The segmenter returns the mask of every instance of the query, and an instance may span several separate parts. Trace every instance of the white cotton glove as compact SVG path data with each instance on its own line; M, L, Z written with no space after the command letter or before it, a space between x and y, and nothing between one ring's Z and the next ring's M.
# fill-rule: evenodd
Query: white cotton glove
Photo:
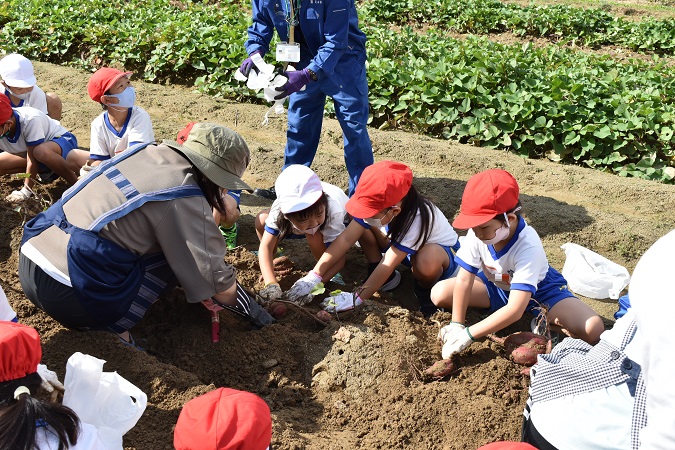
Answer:
M57 392L64 392L64 386L59 380L57 374L53 371L49 370L47 366L43 364L38 364L37 368L37 372L42 380L41 387L51 394L51 398L55 399Z
M262 290L258 291L258 295L266 302L271 302L279 300L283 297L283 292L280 287L278 283L268 283Z
M363 302L358 294L347 292L342 292L327 298L321 303L325 311L332 312L340 312L350 310L356 306L360 306Z
M466 328L462 323L456 322L449 322L451 323L441 328L437 337L438 341L443 344L445 343L452 334L463 330Z
M312 301L314 296L310 293L318 283L322 282L322 277L312 270L309 273L295 282L291 288L286 294L286 298L290 301L301 304L306 304Z
M474 340L469 333L468 328L465 328L463 331L447 336L447 339L442 348L442 358L447 359L456 354L460 353L471 345Z
M9 195L6 196L5 200L11 203L15 203L22 202L32 197L33 193L26 185L19 190L12 191Z

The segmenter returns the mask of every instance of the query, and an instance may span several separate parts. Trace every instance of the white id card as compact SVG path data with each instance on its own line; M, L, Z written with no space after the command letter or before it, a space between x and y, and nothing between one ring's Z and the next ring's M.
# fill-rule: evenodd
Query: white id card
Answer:
M276 60L280 62L300 62L300 45L297 43L292 43L282 42L277 45L276 50Z

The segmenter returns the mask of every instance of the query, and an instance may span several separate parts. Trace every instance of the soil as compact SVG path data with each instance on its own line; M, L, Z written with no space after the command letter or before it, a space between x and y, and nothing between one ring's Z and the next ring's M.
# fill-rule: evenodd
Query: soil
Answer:
M394 292L368 301L357 313L342 315L325 326L293 306L277 324L255 331L237 317L221 312L221 341L211 344L209 313L200 305L188 304L180 288L154 305L132 334L147 347L147 353L122 345L115 336L105 333L84 333L65 329L25 299L16 273L22 221L40 208L35 203L18 211L1 201L0 281L21 321L37 328L43 339L44 361L63 378L67 359L76 350L106 360L105 370L115 370L148 394L148 407L138 424L123 438L127 449L172 449L172 431L183 403L220 385L255 392L267 401L273 414L273 444L276 449L415 448L467 449L498 440L518 440L528 381L520 373L522 367L510 361L501 346L486 339L473 345L456 360L457 371L441 381L422 383L421 372L441 357L436 339L439 324L450 319L449 313L440 313L427 321L417 311L410 271L404 271L401 285ZM545 160L525 160L507 152L480 148L408 133L370 129L376 160L393 159L408 163L414 171L416 185L452 219L457 212L466 180L475 173L496 166L510 171L519 181L525 215L541 236L551 264L560 270L565 260L560 246L569 241L591 248L632 271L640 255L658 238L675 227L675 187L637 179L627 179L581 167L559 165ZM237 103L205 96L184 87L136 83L139 104L150 113L158 140L172 138L190 120L211 121L236 129L247 141L253 158L244 179L252 186L271 187L282 166L286 117L274 118L267 127L260 125L268 106ZM63 124L75 133L82 149L89 145L89 123L101 110L85 94L89 74L72 68L35 63L41 88L58 93L64 102ZM238 270L240 281L251 290L261 289L256 257L250 252L258 246L253 226L255 214L271 202L243 193L238 248L226 257ZM322 180L347 188L339 124L326 118L319 150L313 166ZM281 277L283 289L313 266L313 259L303 242L287 242L282 247L295 266ZM352 289L365 276L366 262L355 248L342 275L349 286L328 285L329 289ZM617 300L586 300L611 328ZM4 177L0 198L20 186L21 180ZM498 335L529 329L529 317L525 317ZM66 187L60 179L44 187L56 199ZM305 308L313 314L320 309L317 300ZM478 311L469 313L469 322L480 320Z

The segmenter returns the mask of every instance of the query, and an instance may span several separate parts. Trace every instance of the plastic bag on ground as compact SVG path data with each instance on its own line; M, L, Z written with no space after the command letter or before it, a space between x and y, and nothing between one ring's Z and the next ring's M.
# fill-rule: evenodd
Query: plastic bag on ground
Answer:
M107 449L122 449L122 436L128 432L137 422L145 410L147 403L147 396L137 387L115 372L102 372L105 361L76 351L69 359L67 363L64 383L65 389L63 404L74 410L81 421L95 426Z
M618 299L623 289L628 285L630 278L628 270L622 266L582 246L571 243L566 243L560 247L566 252L566 260L562 270L562 274L568 282L569 289L578 294L592 299Z

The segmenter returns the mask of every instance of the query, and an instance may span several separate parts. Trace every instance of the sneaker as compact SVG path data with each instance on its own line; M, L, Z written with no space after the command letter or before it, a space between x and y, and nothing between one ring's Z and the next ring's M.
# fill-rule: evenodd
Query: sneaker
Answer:
M236 223L231 226L232 227L227 228L223 227L224 226L219 225L219 229L225 240L226 244L228 250L232 250L237 247L237 243L238 227Z
M52 171L53 170L49 170L46 172L38 173L37 176L37 180L41 182L42 183L49 183L57 179L59 176Z
M387 292L392 290L396 288L400 283L401 279L401 275L399 271L395 270L394 271L384 284L380 287L379 291L383 292Z
M413 280L413 284L414 294L418 301L420 305L419 311L423 314L425 318L428 318L438 311L438 309L435 304L430 299L431 288L423 288L418 284L417 280Z
M277 196L276 194L275 187L273 186L267 189L262 188L258 188L254 189L253 194L254 195L264 198L272 200L276 200Z

